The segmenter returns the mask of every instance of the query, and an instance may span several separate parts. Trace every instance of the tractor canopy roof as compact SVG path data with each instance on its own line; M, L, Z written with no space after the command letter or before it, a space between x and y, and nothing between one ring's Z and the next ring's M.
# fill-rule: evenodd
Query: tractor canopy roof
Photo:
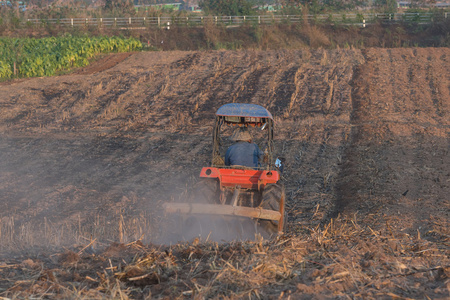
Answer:
M254 104L230 103L222 106L216 111L216 116L223 117L226 123L238 123L240 124L253 123L253 126L258 125L260 126L267 121L267 119L274 120L270 112L262 106Z

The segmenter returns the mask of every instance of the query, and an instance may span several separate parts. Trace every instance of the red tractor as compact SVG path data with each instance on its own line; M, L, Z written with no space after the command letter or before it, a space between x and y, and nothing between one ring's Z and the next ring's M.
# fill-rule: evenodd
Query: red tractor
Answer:
M208 235L208 230L213 232L216 221L221 221L222 226L226 223L228 227L233 227L238 231L248 230L249 226L241 226L251 220L256 232L272 234L283 232L285 224L285 195L284 186L279 183L280 177L281 162L278 158L274 162L273 151L273 142L274 122L271 113L261 106L253 104L243 104L234 103L224 105L218 109L213 130L213 146L211 166L202 168L200 175L202 179L198 184L189 203L168 203L164 205L166 213L188 216L207 216L213 223L192 221L189 217L180 225L185 229L196 223L197 230ZM221 147L222 141L220 136L224 128L241 127L256 128L267 133L267 145L264 161L258 167L226 166L224 162L224 151ZM228 220L223 224L222 220Z

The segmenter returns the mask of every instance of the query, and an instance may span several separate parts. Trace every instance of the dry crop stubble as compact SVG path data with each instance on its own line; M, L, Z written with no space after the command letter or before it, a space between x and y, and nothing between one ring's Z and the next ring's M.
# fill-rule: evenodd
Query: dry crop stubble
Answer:
M445 222L449 207L443 196L448 186L448 177L445 172L448 130L445 116L432 115L438 111L432 104L432 89L445 107L447 99L441 88L447 77L429 76L424 84L418 84L417 92L424 89L420 120L407 114L414 112L390 101L388 90L379 101L380 89L391 89L403 84L412 61L417 64L409 74L416 81L429 60L409 57L410 49L395 49L388 55L380 49L370 49L363 53L351 49L326 52L327 64L321 64L325 51L305 51L172 53L163 58L163 53L134 54L126 63L117 65L114 72L97 73L88 98L93 99L111 92L111 100L121 99L118 104L135 104L133 118L126 121L129 127L118 126L112 115L108 118L83 117L86 122L78 124L69 116L66 120L72 131L66 135L76 142L51 142L47 136L29 137L28 141L2 139L8 143L0 152L2 201L13 199L23 182L22 197L26 199L33 195L43 211L50 210L60 194L62 215L66 217L69 209L76 212L65 226L63 220L47 219L47 237L55 243L61 243L79 256L72 264L52 260L58 252L50 252L33 259L43 266L43 273L52 271L56 280L31 277L15 267L12 258L0 266L3 278L15 271L9 282L0 281L1 296L12 297L20 292L23 297L41 295L54 283L56 288L48 296L60 296L73 285L79 298L123 297L136 298L150 294L154 297L253 297L270 298L304 296L371 298L442 298L448 294L448 230ZM147 240L155 234L164 217L160 213L161 202L187 193L188 187L196 183L198 167L207 165L210 155L210 122L216 109L230 98L230 92L249 96L242 101L266 105L275 116L277 149L288 161L284 177L286 187L289 229L285 234L274 240L214 244L197 240L170 246L152 245ZM38 229L22 221L27 216L43 223L42 215L33 215L34 205L17 214L21 201L7 207L14 215L14 228L2 215L2 238L19 235L20 223L30 230ZM67 91L48 104L63 102L90 85L58 85L57 79L49 78L48 87L54 90L46 95L58 95L58 91ZM9 126L12 133L34 130L35 119L46 121L44 110L29 115L26 125L18 119ZM49 170L64 179L56 184L49 181L38 181L39 169ZM0 90L0 98L13 103L2 113L9 114L26 102L16 104ZM166 76L170 76L171 87L158 99L153 98L166 82ZM28 169L38 175L27 179L34 183L32 192L22 176ZM69 237L79 237L74 243L65 244L58 237L62 231ZM446 51L438 49L431 60L447 65L440 58ZM350 205L333 212L338 200L346 200ZM31 99L40 99L42 92L27 90ZM37 166L43 152L54 158ZM137 85L149 73L162 75ZM69 206L75 198L89 204L84 206ZM133 64L143 67L142 72L126 71ZM196 112L192 119L183 118L178 113ZM332 81L333 87L330 107L326 102ZM278 88L287 83L291 86L283 95ZM419 214L418 207L431 212L432 217ZM71 193L65 186L72 186L81 191L96 191ZM33 235L27 234L22 237L31 245ZM394 85L382 78L397 77ZM399 61L390 68L384 69L392 61ZM290 68L293 75L282 78ZM257 90L253 93L247 92L250 85ZM49 193L60 187L61 194ZM100 81L104 90L95 90ZM47 131L53 134L60 124ZM57 172L68 168L72 173ZM383 72L396 74L383 77ZM85 109L80 115L92 113ZM337 213L331 221L330 212ZM70 75L63 80L71 83ZM19 264L26 258L17 257Z
M68 220L64 222L54 222L44 216L42 223L36 224L29 222L21 222L18 224L14 217L9 218L5 217L0 219L0 237L1 243L0 250L6 252L18 254L24 252L36 255L47 247L50 247L46 251L53 249L60 249L68 246L73 247L79 247L88 241L90 249L96 253L94 249L103 248L110 242L117 241L124 243L140 240L149 241L151 236L155 234L155 228L148 222L153 217L144 211L140 215L124 218L123 210L118 210L114 218L97 215L86 221L84 216L82 221L79 213L79 220Z

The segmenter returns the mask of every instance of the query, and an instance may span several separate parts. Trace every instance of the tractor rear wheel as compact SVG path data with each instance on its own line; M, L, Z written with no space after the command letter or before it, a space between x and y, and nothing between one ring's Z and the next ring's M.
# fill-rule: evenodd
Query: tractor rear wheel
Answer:
M219 184L217 179L201 179L194 187L194 189L192 199L191 199L193 203L198 203L215 204L220 202L220 191Z
M286 226L286 217L287 215L285 211L285 190L283 185L279 184L267 184L262 193L261 204L260 206L264 209L268 209L278 211L284 215L280 221L283 222L282 227L283 232ZM260 223L261 227L270 234L276 234L279 230L279 222L270 220L261 220Z

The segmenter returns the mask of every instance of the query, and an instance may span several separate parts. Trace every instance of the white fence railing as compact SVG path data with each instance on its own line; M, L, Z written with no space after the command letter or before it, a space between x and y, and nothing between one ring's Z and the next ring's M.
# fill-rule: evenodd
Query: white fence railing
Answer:
M269 24L298 23L303 22L305 16L301 15L281 15L237 16L200 16L194 15L185 17L173 16L149 17L128 17L106 18L83 18L49 19L27 19L28 24L35 25L56 24L73 27L78 26L120 27L125 27L129 28L155 26L163 27L172 26L200 26L208 22L214 24L219 24L227 26L239 26L247 23L252 24ZM402 22L429 23L442 21L450 17L450 13L444 12L442 13L394 13L388 14L384 13L358 14L334 14L306 15L307 20L324 23L338 23L347 25L358 24L369 24L381 21L386 22L397 23Z

